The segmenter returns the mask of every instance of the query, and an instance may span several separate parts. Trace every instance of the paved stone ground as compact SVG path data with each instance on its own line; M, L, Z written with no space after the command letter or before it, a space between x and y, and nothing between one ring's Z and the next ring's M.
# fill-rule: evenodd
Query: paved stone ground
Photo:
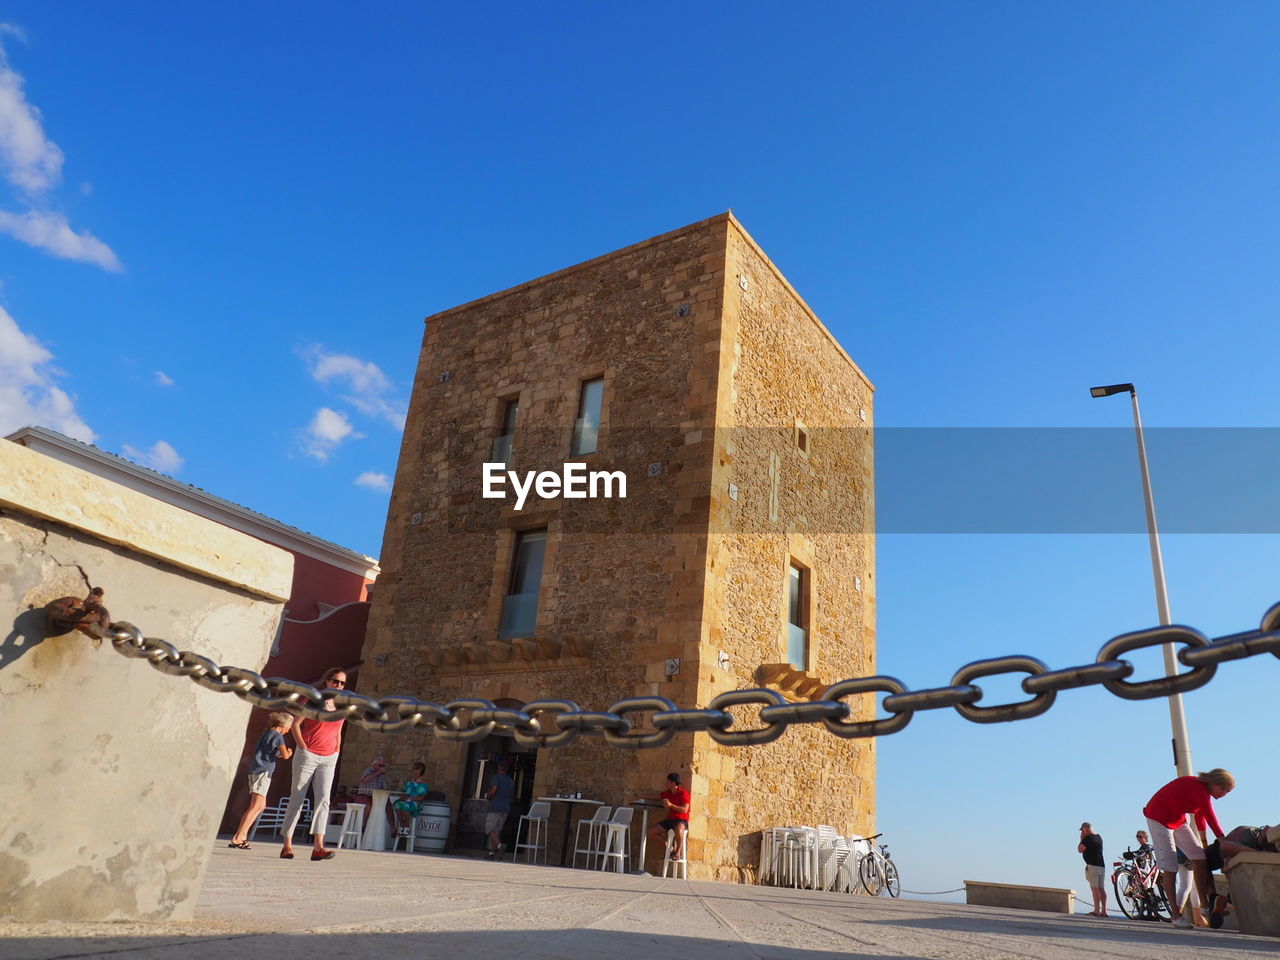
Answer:
M1232 960L1277 955L1280 941L1207 930L1181 931L1157 924L947 904L629 876L455 858L344 851L334 861L310 863L302 846L295 861L279 861L277 845L259 844L250 852L216 848L195 920L189 924L82 923L0 924L0 956L6 960L49 960L110 955L121 960L279 960L290 957L414 960L437 957L464 960L711 960L798 960L908 958L959 960L1101 958L1119 960Z

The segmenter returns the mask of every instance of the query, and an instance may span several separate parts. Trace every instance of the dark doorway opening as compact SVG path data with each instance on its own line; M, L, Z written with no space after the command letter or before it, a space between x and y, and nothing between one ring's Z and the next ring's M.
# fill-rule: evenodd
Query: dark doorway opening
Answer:
M515 784L515 794L511 809L500 835L509 855L513 851L519 817L528 811L533 799L537 752L536 747L521 745L509 736L492 734L469 745L463 778L462 802L459 814L460 821L455 840L455 847L460 850L484 851L487 846L483 823L488 810L487 792L498 761L504 761ZM494 702L499 707L519 709L525 704L517 700L502 699Z

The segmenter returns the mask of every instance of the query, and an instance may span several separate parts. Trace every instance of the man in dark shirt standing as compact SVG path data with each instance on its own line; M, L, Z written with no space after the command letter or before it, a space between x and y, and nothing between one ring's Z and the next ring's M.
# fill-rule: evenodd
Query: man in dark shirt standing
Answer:
M490 785L487 795L489 802L485 826L489 844L487 859L500 859L504 847L500 835L510 810L515 791L515 784L507 773L508 768L506 762L499 760L496 765L496 771L490 781Z
M1092 891L1094 908L1090 915L1107 917L1105 881L1105 861L1103 855L1103 840L1093 829L1091 823L1085 822L1080 825L1080 842L1078 848L1084 859L1086 879Z

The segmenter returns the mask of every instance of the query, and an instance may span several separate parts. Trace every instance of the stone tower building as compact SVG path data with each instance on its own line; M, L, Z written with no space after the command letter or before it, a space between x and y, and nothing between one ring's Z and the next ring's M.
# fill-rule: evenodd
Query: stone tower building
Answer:
M360 692L375 696L403 693L438 702L480 697L507 706L560 697L598 711L625 697L660 695L683 707L703 706L725 690L768 685L793 700L812 698L833 680L875 673L872 385L733 216L723 214L427 318L369 623ZM575 790L613 805L661 790L667 771L681 771L693 795L689 839L690 878L750 880L758 864L762 827L826 823L845 833L874 832L875 741L838 739L818 725L793 726L773 744L721 747L706 734L679 733L664 747L624 752L586 735L567 747L535 750L496 735L476 744L452 744L417 730L385 739L351 730L341 780L352 784L371 755L383 751L394 773L423 758L432 789L443 791L454 811L454 843L476 846L483 780L499 756L513 767L521 800ZM513 471L562 471L566 462L625 475L626 497L570 499L530 492L519 510L509 482L501 499L482 497L484 463L505 461ZM869 719L875 704L867 696L850 699L854 719ZM755 707L736 707L735 728L758 727ZM553 813L552 861L560 847L560 812Z

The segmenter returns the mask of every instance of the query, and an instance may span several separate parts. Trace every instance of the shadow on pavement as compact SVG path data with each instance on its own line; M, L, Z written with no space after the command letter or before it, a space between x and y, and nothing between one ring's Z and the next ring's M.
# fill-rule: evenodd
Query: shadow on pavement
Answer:
M112 956L124 960L279 960L296 957L351 960L432 960L450 958L461 960L656 960L832 960L928 960L910 955L821 950L729 942L703 938L625 933L605 930L527 930L475 932L244 933L221 936L165 936L21 937L0 939L0 955L7 960L61 960L65 958Z
M1116 946L1128 943L1193 949L1210 955L1215 950L1280 954L1280 942L1270 938L1252 937L1227 931L1173 929L1169 924L1115 919L1097 919L1079 915L1028 914L1025 918L1002 911L999 919L1006 932L1041 937L1049 936L1066 940L1096 940ZM862 922L923 930L976 934L991 933L990 917L953 915L944 917L875 919Z

